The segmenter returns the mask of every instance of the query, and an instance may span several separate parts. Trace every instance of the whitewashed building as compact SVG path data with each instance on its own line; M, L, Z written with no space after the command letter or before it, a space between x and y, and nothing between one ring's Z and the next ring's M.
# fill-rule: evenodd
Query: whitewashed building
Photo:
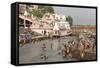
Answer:
M47 35L52 34L58 36L56 35L61 36L69 35L71 33L68 33L72 30L70 30L70 26L69 22L66 21L66 16L62 15L54 14L47 13L45 14L44 15L40 21L41 22L37 22L37 24L32 24L30 28L32 29L32 31L38 32L40 34L45 35L43 34ZM51 25L52 23L52 27Z
M62 36L69 35L71 30L70 27L70 26L69 22L65 21L61 21L59 22L55 22L54 29L53 27L54 34L56 34Z
M56 21L66 21L66 16L62 15L55 14L47 13L43 15L45 16L42 17L42 20L48 22L49 24Z

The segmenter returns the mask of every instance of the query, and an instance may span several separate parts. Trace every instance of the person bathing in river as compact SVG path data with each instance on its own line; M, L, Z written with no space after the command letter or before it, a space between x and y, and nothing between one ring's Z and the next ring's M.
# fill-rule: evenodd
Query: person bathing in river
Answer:
M46 46L47 45L43 44L42 49L42 53L40 55L41 59L42 59L46 60L48 57L46 54Z
M53 43L51 43L51 50L53 47Z
M43 50L47 49L46 48L45 42L42 47Z
M71 57L72 57L71 52L71 47L70 43L72 42L68 42L68 45L64 44L63 56L64 58L68 56Z
M66 48L66 44L63 44L62 54L64 58L67 56Z

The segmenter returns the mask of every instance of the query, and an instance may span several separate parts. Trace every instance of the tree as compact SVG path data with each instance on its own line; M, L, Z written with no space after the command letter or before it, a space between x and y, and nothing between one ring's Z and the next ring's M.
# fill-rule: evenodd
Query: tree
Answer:
M48 6L38 5L19 5L19 14L24 14L24 13L26 9L29 14L30 15L37 16L35 17L42 18L43 15L48 12L50 13L54 13L54 10L52 6ZM37 8L33 8L36 7L37 6Z
M54 13L54 10L52 6L43 6L39 5L38 8L39 9L42 11L52 13Z
M68 21L71 27L73 24L73 18L71 16L67 16L69 17L66 17L66 21Z
M30 13L39 18L41 18L45 13L49 12L50 13L54 13L54 11L53 7L49 6L43 6L39 5L37 10L34 9L34 10Z
M33 10L31 13L32 15L37 17L40 18L44 15L39 11L37 10Z
M50 13L54 13L54 11L53 7L49 6L45 6L44 9L45 11Z

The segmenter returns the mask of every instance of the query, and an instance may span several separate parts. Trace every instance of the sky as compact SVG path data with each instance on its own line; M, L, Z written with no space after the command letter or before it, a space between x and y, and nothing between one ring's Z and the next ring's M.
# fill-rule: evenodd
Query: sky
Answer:
M73 24L86 25L95 25L96 23L96 9L90 8L83 8L69 7L65 7L53 6L54 10L55 13L60 14L67 16L71 16L73 19Z

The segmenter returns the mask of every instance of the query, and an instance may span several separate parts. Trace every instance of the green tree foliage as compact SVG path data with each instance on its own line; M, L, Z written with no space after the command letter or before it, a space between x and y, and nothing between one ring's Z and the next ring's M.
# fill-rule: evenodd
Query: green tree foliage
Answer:
M37 10L33 10L31 13L32 15L37 17L40 18L44 15L39 11Z
M52 6L47 6L39 5L38 4L36 9L33 7L37 5L35 5L20 5L19 10L19 14L24 14L24 13L26 9L29 14L30 15L37 16L35 17L41 18L46 12L53 13L54 13L54 10ZM31 9L30 10L30 8L31 8ZM32 10L32 8L33 8L33 9Z
M44 9L44 11L51 13L54 13L54 9L50 6L45 6Z
M66 21L68 21L71 27L73 24L73 18L71 16L67 16L69 17L66 17Z
M33 10L32 13L33 15L39 17L37 18L41 18L46 12L53 13L54 13L54 11L53 7L49 6L43 6L39 5L37 10Z
M53 7L49 6L43 6L39 5L37 10L34 9L31 13L31 15L32 13L34 17L35 16L39 18L41 18L46 12L53 13L54 13L54 11Z
M43 6L39 5L38 8L39 9L42 11L43 11L43 13L49 12L50 13L54 13L54 10L52 6Z

